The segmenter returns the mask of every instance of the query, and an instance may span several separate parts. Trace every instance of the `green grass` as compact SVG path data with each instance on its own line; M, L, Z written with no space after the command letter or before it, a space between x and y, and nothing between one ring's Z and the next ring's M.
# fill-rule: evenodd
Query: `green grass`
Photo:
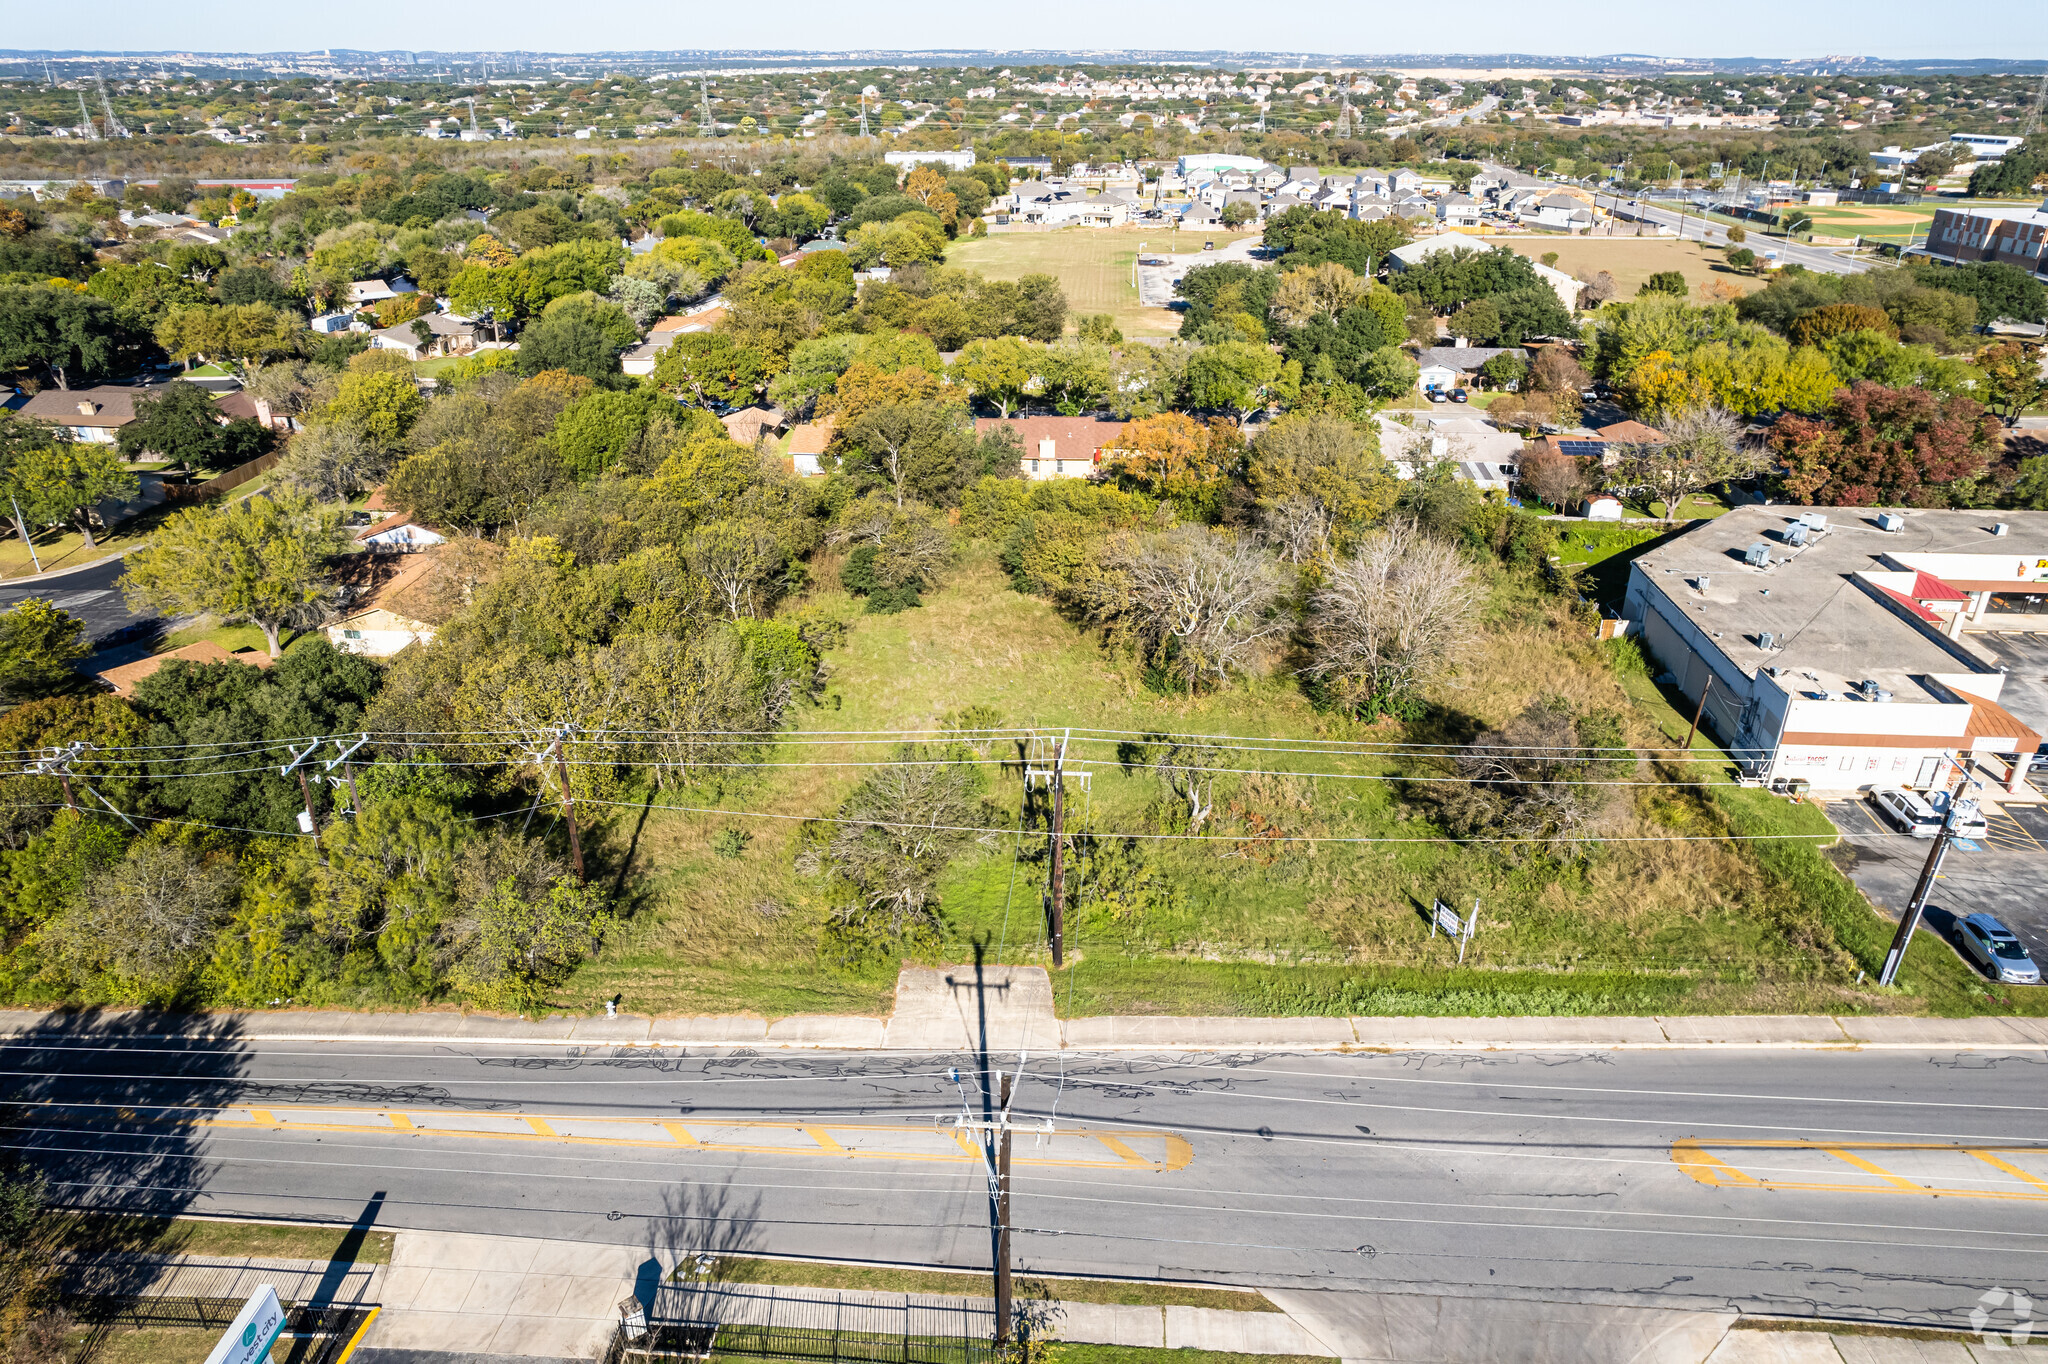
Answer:
M991 1296L993 1291L990 1275L793 1261L726 1257L716 1260L706 1278L712 1282L969 1296ZM1194 1287L1136 1281L1048 1278L1019 1275L1014 1284L1018 1298L1043 1297L1061 1301L1138 1306L1182 1306L1256 1312L1278 1312L1277 1308L1257 1291Z
M204 1364L219 1341L222 1331L217 1328L158 1327L117 1327L99 1339L90 1356L90 1364ZM96 1328L82 1327L73 1330L67 1338L68 1351L82 1351L95 1336ZM284 1354L275 1345L266 1359L280 1359ZM67 1354L78 1364L86 1364L83 1354Z
M437 378L465 358L460 356L440 356L412 362L413 371L421 377Z
M252 624L221 625L209 617L193 625L167 634L157 652L164 652L201 642L212 642L231 652L249 649L267 653L268 645L260 628ZM318 631L294 634L287 631L280 637L286 651L302 640L318 636Z
M1428 788L1397 780L1432 769L1412 760L1294 754L1270 767L1307 775L1222 777L1209 840L1134 842L1128 854L1159 891L1126 907L1092 894L1084 871L1066 925L1071 968L1056 979L1061 1014L1560 1014L1974 1010L1997 1006L1950 987L1906 996L1855 986L1871 938L1889 930L1810 844L1789 853L1716 841L1762 820L1819 815L1759 793L1650 786L1619 795L1599 827L1616 838L1582 861L1439 841ZM854 733L932 726L965 705L988 705L1008 724L1447 744L1506 721L1547 692L1617 714L1633 745L1668 748L1691 719L1643 675L1611 666L1633 652L1593 643L1591 624L1519 579L1501 579L1488 612L1486 646L1425 721L1376 727L1314 709L1285 671L1196 697L1156 690L1128 656L1108 651L1042 600L1012 592L984 548L975 548L920 610L866 617L837 588L818 588L799 609L849 618L823 706L798 712L799 729ZM583 1013L615 995L636 1013L887 1013L901 960L1045 962L1043 838L994 833L955 856L937 883L943 922L930 942L844 958L820 947L826 912L817 883L793 871L801 818L833 813L883 748L830 744L788 752L821 763L744 774L667 799L750 814L611 809L595 837L621 850L631 839L642 877L626 930L554 996L552 1005ZM1071 807L1072 827L1135 833L1176 829L1162 786L1142 765L1124 770L1113 747L1075 745L1095 776ZM1479 931L1462 968L1416 910L1433 898L1482 905ZM1020 791L1014 770L989 776L987 826L1014 829ZM1588 581L1625 570L1639 548L1609 540L1586 552ZM714 855L712 836L733 828L753 835L737 858ZM1690 775L1728 784L1733 766L1704 765ZM1277 845L1253 835L1261 825L1295 837ZM814 567L814 582L837 581L830 557ZM1619 538L1629 529L1602 525L1574 533Z
M1063 1344L1055 1348L1055 1364L1328 1364L1328 1357L1312 1356L1244 1354L1188 1349L1164 1349L1086 1344Z
M65 1214L58 1224L61 1248L76 1252L119 1251L160 1255L207 1256L245 1256L286 1259L331 1260L350 1231L347 1227L283 1225L209 1220L111 1216L96 1214ZM372 1231L366 1234L352 1259L356 1263L389 1264L396 1234Z
M991 278L1013 280L1030 273L1051 273L1059 279L1076 320L1090 314L1111 313L1120 329L1133 335L1174 333L1180 325L1180 315L1170 310L1141 306L1132 276L1140 240L1152 251L1167 251L1177 238L1163 227L1119 229L1071 228L1048 232L1014 232L955 242L947 250L947 263L971 269ZM1219 248L1250 233L1218 231L1213 233L1179 232L1177 251L1199 251L1203 241L1214 241Z

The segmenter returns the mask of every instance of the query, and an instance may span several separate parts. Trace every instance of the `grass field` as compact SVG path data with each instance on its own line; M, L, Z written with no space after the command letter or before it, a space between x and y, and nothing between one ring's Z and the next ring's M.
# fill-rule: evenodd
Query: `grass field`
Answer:
M1684 273L1689 289L1696 293L1701 283L1732 284L1747 292L1762 287L1764 280L1732 272L1723 265L1721 248L1672 238L1590 237L1503 237L1491 239L1535 261L1554 251L1559 256L1554 267L1581 278L1602 269L1614 276L1622 300L1632 299L1641 285L1655 272L1677 270Z
M1880 938L1879 919L1809 844L1771 853L1709 841L1628 841L1649 836L1758 829L1833 837L1816 811L1734 788L1717 762L1687 770L1711 790L1652 786L1618 799L1603 818L1609 844L1580 863L1434 841L1428 786L1400 780L1434 770L1399 759L1292 757L1268 771L1220 779L1207 842L1121 841L1110 834L1173 829L1173 801L1139 757L1127 767L1112 740L1075 746L1094 776L1071 819L1111 845L1098 866L1122 898L1089 895L1085 874L1067 922L1070 968L1055 987L1061 1014L1594 1014L1681 1012L1972 1011L1995 1008L1945 945L1927 938L1910 963L1918 997L1854 986L1861 959L1841 945ZM866 617L835 587L817 587L802 609L849 618L824 707L800 713L800 728L844 734L936 726L952 711L984 704L1007 724L1444 744L1507 720L1546 693L1618 715L1631 745L1674 745L1690 718L1644 676L1621 669L1560 600L1508 582L1491 604L1485 649L1424 722L1376 727L1313 709L1285 672L1197 698L1156 690L1128 658L1108 653L1042 600L1012 592L986 548L978 547L920 610ZM776 761L854 764L779 767L667 798L735 814L629 809L598 834L649 872L628 929L558 992L555 1005L582 1013L617 995L626 1010L657 1013L888 1013L901 953L821 950L826 911L816 882L794 872L804 818L833 813L884 749L845 743L787 750ZM984 836L951 861L938 883L944 921L923 960L1045 962L1043 836L1014 836L1021 790L1014 767L990 772ZM1434 898L1486 907L1465 967L1444 939L1430 940L1419 907ZM734 857L713 854L712 836L727 829L750 836ZM813 582L837 583L836 562L820 561Z
M1140 241L1151 251L1168 249L1177 236L1159 227L1146 229L1065 229L1060 231L997 233L981 239L957 241L947 249L947 263L971 269L991 279L1015 279L1030 273L1050 273L1060 280L1075 317L1109 312L1128 335L1156 335L1177 332L1181 319L1171 310L1140 306L1132 275ZM1213 241L1220 247L1247 234L1221 232L1177 234L1180 250L1199 250L1203 241Z
M2007 200L1978 200L1944 199L1940 201L1894 207L1885 205L1851 204L1797 209L1809 214L1813 220L1813 231L1821 235L1842 237L1861 236L1868 240L1905 244L1917 237L1923 237L1938 208L1969 207L1995 205L2024 210L2037 204Z

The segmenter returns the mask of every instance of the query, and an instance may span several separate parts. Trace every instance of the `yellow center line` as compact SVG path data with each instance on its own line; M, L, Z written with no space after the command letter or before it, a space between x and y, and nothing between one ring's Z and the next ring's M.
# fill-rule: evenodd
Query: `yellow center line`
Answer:
M1778 1191L1804 1191L1864 1194L1914 1194L1936 1197L2048 1202L2048 1182L2005 1161L1993 1153L2048 1155L2048 1146L1944 1143L1842 1143L1781 1139L1715 1141L1694 1138L1675 1141L1670 1149L1673 1162L1697 1183L1710 1187L1739 1187ZM2032 1186L2027 1191L1949 1186L1915 1181L1898 1175L1855 1153L1887 1151L1940 1153L1975 1158ZM1707 1146L1723 1152L1810 1151L1832 1157L1885 1181L1879 1184L1765 1178L1747 1173L1707 1151Z

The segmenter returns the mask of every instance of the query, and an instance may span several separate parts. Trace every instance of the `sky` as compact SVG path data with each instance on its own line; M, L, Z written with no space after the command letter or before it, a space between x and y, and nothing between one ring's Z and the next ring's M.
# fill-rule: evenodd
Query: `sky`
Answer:
M2016 6L1997 24L1928 24L1924 5L1898 0L1811 0L1782 9L1626 0L1467 0L1457 5L1311 0L1259 6L1242 0L1179 0L1172 5L1075 0L943 0L899 0L887 5L795 0L774 4L628 4L615 0L494 0L489 5L421 3L417 0L352 0L348 3L250 5L243 0L192 0L170 7L156 0L102 0L94 5L24 4L13 10L0 44L23 49L277 51L321 48L580 51L661 48L892 49L919 48L1153 48L1375 53L1408 52L1636 53L1676 57L1818 57L1833 54L1896 58L2041 57L2048 54L2048 7Z

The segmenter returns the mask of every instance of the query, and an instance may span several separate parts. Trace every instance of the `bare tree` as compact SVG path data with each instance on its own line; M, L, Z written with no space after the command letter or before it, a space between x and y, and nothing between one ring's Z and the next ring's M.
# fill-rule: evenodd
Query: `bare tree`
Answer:
M1312 595L1308 617L1312 660L1303 673L1323 681L1354 707L1370 708L1411 695L1452 670L1473 644L1481 591L1476 571L1453 546L1422 533L1412 522L1400 520L1366 538L1350 556L1334 564L1324 585Z
M974 838L973 827L981 823L981 773L969 763L946 761L941 747L909 744L897 752L896 760L874 771L846 800L830 833L799 856L799 871L830 874L849 892L837 915L845 922L868 921L896 936L934 924L938 902L937 882L951 856Z
M1277 609L1283 586L1277 566L1250 541L1198 526L1181 526L1160 536L1122 540L1108 549L1086 591L1091 616L1140 639L1154 660L1180 674L1191 688L1205 679L1224 680L1233 669L1243 671L1263 641L1285 631L1289 624Z
M1706 408L1686 413L1667 423L1666 440L1621 443L1611 478L1616 485L1643 497L1664 502L1666 520L1675 519L1677 507L1685 496L1723 482L1753 476L1766 468L1770 459L1765 449L1747 442L1742 421L1722 409Z
M292 437L286 445L275 474L278 485L286 491L304 494L323 502L343 501L357 492L381 482L395 463L391 455L367 442L351 428L336 424L313 427Z
M1213 812L1216 781L1227 765L1223 751L1215 746L1177 741L1162 735L1155 738L1165 746L1150 765L1175 800L1187 808L1187 833L1199 833Z
M1611 760L1628 754L1616 717L1602 712L1582 713L1560 696L1543 697L1503 728L1485 733L1453 755L1452 768L1462 782L1446 783L1431 793L1448 831L1459 837L1505 836L1558 845L1587 837L1614 802L1620 787L1600 783L1630 778L1630 764Z
M1327 551L1335 519L1329 509L1315 496L1305 493L1296 493L1279 499L1260 509L1258 523L1260 531L1277 552L1290 563L1299 565Z
M1518 481L1538 499L1562 512L1583 497L1588 490L1587 472L1579 459L1552 448L1537 445L1522 456L1518 466Z

